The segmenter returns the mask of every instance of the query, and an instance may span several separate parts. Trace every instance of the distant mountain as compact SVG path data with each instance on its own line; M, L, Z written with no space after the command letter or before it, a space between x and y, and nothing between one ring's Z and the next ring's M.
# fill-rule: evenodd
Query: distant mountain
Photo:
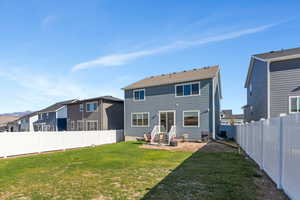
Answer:
M18 112L10 113L6 113L0 114L0 116L17 116L18 117L26 115L31 113L31 111L25 111L23 112Z

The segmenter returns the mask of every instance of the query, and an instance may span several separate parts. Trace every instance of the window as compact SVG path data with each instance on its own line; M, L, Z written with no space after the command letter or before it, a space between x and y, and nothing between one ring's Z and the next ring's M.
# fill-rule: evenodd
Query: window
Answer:
M252 83L250 83L249 88L249 95L252 96L253 86L252 88Z
M86 104L86 108L87 112L96 112L97 111L98 103L96 102L92 102L94 103L88 103Z
M132 113L132 126L135 127L145 127L149 126L149 113L145 112L143 113Z
M71 130L75 130L75 122L73 121L71 121L70 125L71 123Z
M84 109L83 104L80 104L79 107L80 112L83 112Z
M136 101L140 101L145 100L145 89L141 89L139 90L134 90L133 92L134 96L133 94L134 97L135 102Z
M97 130L98 125L98 121L87 121L86 125L87 123L87 130L90 131Z
M294 97L289 97L289 109L290 113L295 113L300 112L300 96L296 96Z
M84 121L78 120L77 123L77 131L83 131L84 129Z
M185 127L199 127L200 125L200 111L183 111L183 120L184 118L183 125Z
M197 83L190 83L177 85L175 86L176 94L177 97L186 96L193 96L200 95L200 82L195 82Z

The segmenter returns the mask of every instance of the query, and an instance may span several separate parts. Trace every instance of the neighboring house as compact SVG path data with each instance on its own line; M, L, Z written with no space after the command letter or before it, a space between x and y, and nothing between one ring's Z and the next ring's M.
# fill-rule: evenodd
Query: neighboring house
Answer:
M19 118L19 116L0 116L0 132L8 132L10 130L9 127L10 124Z
M37 120L38 122L38 112L35 112L28 114L21 117L17 120L18 125L19 123L18 130L19 128L18 132L34 132L34 124Z
M8 132L19 132L20 130L20 122L17 120L15 120L8 123Z
M246 122L259 120L262 118L266 118L277 117L283 114L297 113L300 112L300 48L290 49L277 51L273 51L266 53L252 55L245 85L247 89L247 104L243 107Z
M67 129L67 105L68 103L72 103L77 101L79 100L75 99L56 103L44 109L37 112L38 114L38 120L33 123L34 129L36 131L66 131Z
M85 131L100 130L115 130L124 128L124 100L120 99L110 96L101 96L103 97L92 98L78 101L67 104L67 108L68 130L71 131L80 131L87 130Z
M132 139L138 137L143 137L144 133L149 133L153 132L167 134L175 130L175 134L177 138L184 137L193 140L200 140L203 135L208 135L214 138L219 127L220 115L220 106L221 90L220 71L218 66L208 67L173 73L149 77L134 83L124 88L125 94L125 133L126 139Z
M233 115L232 110L222 110L220 115L221 117L221 125L239 125L243 124L244 120L244 115L242 114L234 114Z

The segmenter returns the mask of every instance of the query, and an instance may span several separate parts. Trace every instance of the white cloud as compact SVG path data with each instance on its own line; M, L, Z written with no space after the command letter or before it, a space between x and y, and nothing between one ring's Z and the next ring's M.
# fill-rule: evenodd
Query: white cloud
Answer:
M42 19L41 26L44 28L52 24L56 21L57 21L57 17L53 15L48 15L50 16L46 16L46 17Z
M143 50L129 53L119 54L114 54L101 57L94 60L89 61L78 64L72 67L72 71L76 71L90 68L94 67L117 66L123 65L128 63L141 57L143 57L157 54L167 52L171 50L187 48L201 45L214 42L237 38L241 36L246 35L252 34L266 30L278 24L270 24L266 25L260 26L253 28L245 29L233 32L212 36L203 38L198 40L188 41L176 41L168 45L163 46L156 48L148 50Z
M114 85L102 83L94 83L91 85L85 82L80 82L73 77L65 75L56 75L36 73L24 68L10 68L6 69L0 67L0 78L13 82L13 84L9 83L11 87L18 87L13 89L14 91L4 98L11 99L11 102L0 105L0 112L8 112L24 110L37 110L50 105L58 101L60 101L77 98L81 99L106 95L110 95L122 98L123 94L118 85Z
M76 98L82 98L88 96L87 90L80 84L73 80L64 76L52 76L34 73L23 70L18 68L14 68L13 70L5 71L0 72L0 77L1 77L9 81L13 81L17 87L22 88L19 92L15 100L16 101L23 102L24 106L31 105L31 107L37 107L43 106L54 103L59 100L64 100Z

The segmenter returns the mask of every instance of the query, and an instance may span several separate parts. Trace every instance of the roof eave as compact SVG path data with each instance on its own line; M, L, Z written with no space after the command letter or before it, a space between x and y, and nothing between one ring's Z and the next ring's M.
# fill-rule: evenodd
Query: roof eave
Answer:
M252 72L255 58L257 60L259 60L265 62L269 62L265 59L263 59L258 57L254 55L251 56L251 57L249 66L246 80L244 86L244 88L247 88L251 79L252 75Z
M133 90L146 88L160 86L174 84L178 84L188 82L200 81L203 80L212 79L216 77L219 71L217 71L216 75L210 77L198 79L193 79L179 82L175 82L160 84L146 86L134 87L128 87L120 88L123 90Z

